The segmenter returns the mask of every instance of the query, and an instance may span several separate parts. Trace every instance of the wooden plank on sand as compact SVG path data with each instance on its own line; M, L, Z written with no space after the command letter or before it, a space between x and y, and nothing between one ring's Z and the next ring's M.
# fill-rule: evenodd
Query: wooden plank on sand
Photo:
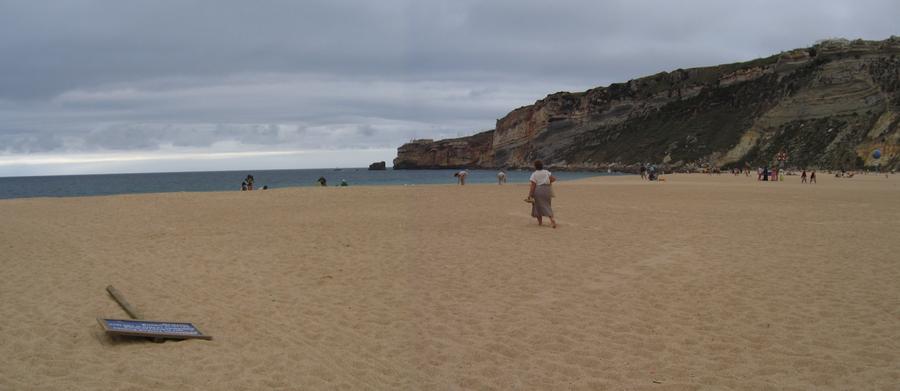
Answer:
M143 320L137 310L125 299L124 295L110 284L106 289L113 298L133 320L97 318L98 322L107 334L113 335L149 337L155 342L161 343L166 339L199 339L212 340L211 336L203 334L194 324L186 322L171 322Z
M141 319L142 317L132 305L128 303L124 296L116 288L109 284L106 289L109 293L114 299L125 311L132 319Z

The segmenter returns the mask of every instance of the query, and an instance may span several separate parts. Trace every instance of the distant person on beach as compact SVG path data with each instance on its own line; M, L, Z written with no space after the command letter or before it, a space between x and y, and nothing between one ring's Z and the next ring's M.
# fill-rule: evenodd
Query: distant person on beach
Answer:
M266 186L265 184L262 188L262 190L267 190L268 188L267 184Z
M348 184L346 180L344 179L342 179L340 185L341 187L345 187L349 185Z
M802 171L801 178L801 183L807 183L807 173L805 169Z
M502 169L498 172L497 176L498 180L498 185L501 185L507 182L507 176L506 172Z
M244 181L242 181L241 190L242 191L247 191L248 188L246 180Z
M816 182L816 175L815 170L812 170L809 177L809 184L817 183Z
M254 179L252 175L247 175L245 181L247 185L247 190L248 190L252 191L253 189Z
M548 171L543 169L543 163L539 160L535 160L534 163L535 170L530 177L530 189L528 199L532 200L532 216L538 219L538 225L542 225L542 216L549 216L553 228L557 227L551 206L552 190L552 184L557 179Z
M642 164L640 167L640 176L642 180L648 179L646 174L647 170L646 166Z
M468 170L463 170L454 174L454 178L455 176L459 185L465 185L465 180L468 174Z
M323 176L319 176L321 177L317 179L317 181L320 185L321 186L327 186L327 182L325 178Z
M648 169L647 175L647 179L650 181L654 181L658 180L657 168L656 168L655 164L651 164Z

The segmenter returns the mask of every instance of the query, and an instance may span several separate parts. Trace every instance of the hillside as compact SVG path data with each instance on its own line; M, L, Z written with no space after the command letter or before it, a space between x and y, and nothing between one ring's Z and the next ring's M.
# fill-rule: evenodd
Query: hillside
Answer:
M470 168L525 167L534 159L542 159L557 169L632 169L641 163L652 162L673 169L774 164L775 153L786 151L789 166L830 169L876 167L900 168L900 37L895 36L883 41L825 40L813 46L747 62L671 71L577 93L561 92L552 94L528 106L517 108L498 120L494 129L468 137L441 141L417 140L400 147L393 166L397 169L466 167ZM883 151L880 160L871 156L874 149Z

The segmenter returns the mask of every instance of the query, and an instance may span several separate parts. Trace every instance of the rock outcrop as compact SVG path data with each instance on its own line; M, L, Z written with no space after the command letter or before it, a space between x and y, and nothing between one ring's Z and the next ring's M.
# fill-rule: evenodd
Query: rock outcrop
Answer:
M533 159L541 159L557 169L626 169L647 161L678 169L690 169L703 166L722 167L771 164L779 151L789 154L788 166L829 168L900 167L900 36L881 41L825 40L813 46L747 62L667 72L578 93L560 92L511 112L497 121L495 129L468 137L436 141L418 139L399 147L394 168L470 168L527 167ZM881 159L874 159L871 152L877 148L882 150Z
M436 141L429 139L414 140L398 148L398 156L394 161L394 169L424 169L493 167L492 143L494 131L486 131L467 137Z
M381 161L379 162L375 162L369 165L368 170L386 170L386 163L385 161Z

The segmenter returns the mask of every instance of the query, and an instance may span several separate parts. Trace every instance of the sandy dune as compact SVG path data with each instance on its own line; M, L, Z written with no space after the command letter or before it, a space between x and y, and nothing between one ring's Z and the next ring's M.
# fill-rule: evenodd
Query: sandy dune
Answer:
M822 174L817 185L800 185L796 176L783 183L763 183L741 176L670 175L661 183L646 183L634 177L600 178L558 184L554 206L561 228L537 227L524 201L526 185L305 188L248 192L155 194L81 198L3 200L0 208L0 390L118 390L411 389L762 390L897 389L900 384L900 177L864 176L840 180ZM94 318L126 316L103 289L113 283L150 319L192 321L215 340L162 343L108 338Z

